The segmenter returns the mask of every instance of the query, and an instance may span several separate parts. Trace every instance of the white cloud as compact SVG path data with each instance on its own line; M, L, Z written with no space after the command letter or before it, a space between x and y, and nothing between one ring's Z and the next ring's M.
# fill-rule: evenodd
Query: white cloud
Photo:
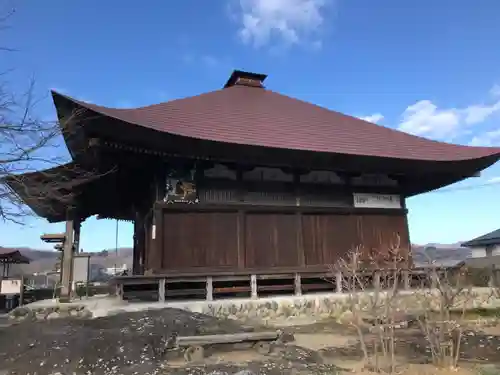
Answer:
M211 55L205 55L201 56L201 61L206 65L210 67L213 67L219 64L219 60L215 57Z
M365 121L371 122L373 123L377 123L384 119L384 116L380 113L376 113L368 116L359 116L359 118Z
M188 53L185 53L181 55L181 60L186 64L190 64L194 62L195 58L196 57L192 54Z
M217 57L211 54L185 53L179 56L183 63L190 65L194 64L201 65L207 68L227 68L230 59L227 57Z
M243 42L251 44L257 47L268 44L273 39L290 44L304 43L311 40L311 37L317 35L324 23L324 18L323 11L331 0L236 0L238 3L236 11L235 18L240 25L239 34ZM312 42L316 48L322 44L317 40Z
M492 130L476 136L471 140L470 145L473 146L499 146L500 144L500 129L496 129L498 130Z
M402 121L399 127L400 130L416 135L423 136L428 136L434 138L445 138L455 133L460 123L460 111L454 108L448 109L440 109L429 100L422 100L406 108L402 115Z
M490 95L495 97L499 97L500 95L500 86L499 84L495 84L490 90Z
M496 184L500 183L500 177L496 176L498 177L496 177L491 178L485 182L488 184Z
M464 110L465 119L464 120L466 124L475 124L483 122L489 117L496 112L500 110L500 101L499 101L491 105L472 105L468 107Z
M482 123L495 114L500 111L500 99L491 104L473 104L463 108L440 108L435 104L429 100L422 100L406 108L402 115L402 120L399 126L400 130L416 135L438 139L451 140L455 137L466 132L469 126Z

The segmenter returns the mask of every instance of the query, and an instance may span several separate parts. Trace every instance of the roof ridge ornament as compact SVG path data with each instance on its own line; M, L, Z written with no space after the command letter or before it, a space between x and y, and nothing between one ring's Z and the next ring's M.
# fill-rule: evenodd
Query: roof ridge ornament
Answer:
M238 70L234 70L228 80L224 86L224 88L228 88L234 86L246 86L251 87L264 88L263 82L267 77L267 75L263 74L242 71Z

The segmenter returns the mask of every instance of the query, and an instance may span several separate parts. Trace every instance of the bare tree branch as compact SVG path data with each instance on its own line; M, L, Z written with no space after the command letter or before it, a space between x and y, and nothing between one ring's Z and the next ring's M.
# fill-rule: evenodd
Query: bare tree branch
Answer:
M40 100L37 100L35 93L35 81L32 77L25 92L17 95L10 87L7 79L10 71L0 72L0 218L18 223L27 215L33 214L26 204L28 200L32 206L44 207L46 211L59 203L64 206L74 201L75 187L95 179L98 171L90 171L70 162L64 140L70 139L76 131L76 126L83 115L82 110L71 113L63 122L42 120L36 113ZM4 16L0 16L0 30L7 28L7 22L15 12L11 11ZM0 46L1 54L13 50L7 46Z

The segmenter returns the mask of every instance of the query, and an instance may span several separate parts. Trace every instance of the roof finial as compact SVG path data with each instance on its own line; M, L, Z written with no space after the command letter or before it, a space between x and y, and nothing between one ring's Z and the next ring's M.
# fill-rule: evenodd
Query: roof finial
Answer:
M241 71L239 70L234 70L230 77L224 86L224 88L227 88L238 85L245 86L264 88L263 82L267 77L267 75L263 74L254 73Z

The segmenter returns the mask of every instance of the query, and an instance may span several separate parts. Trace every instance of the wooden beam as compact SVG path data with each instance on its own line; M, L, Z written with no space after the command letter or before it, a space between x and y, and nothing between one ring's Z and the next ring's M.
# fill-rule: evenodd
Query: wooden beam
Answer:
M244 210L245 212L280 213L302 213L313 214L315 213L341 215L367 215L403 216L407 214L408 210L404 209L366 208L358 208L343 206L333 206L329 207L317 206L296 206L296 204L284 206L278 205L274 206L259 204L248 204L244 203L238 204L206 204L202 203L196 204L190 204L178 203L170 204L163 202L157 202L156 206L171 212L203 212L205 211L212 212L216 211L221 212L234 212L240 210Z
M235 343L251 341L273 341L279 338L279 331L264 331L262 332L246 332L230 334L201 335L199 336L178 336L176 339L176 343L178 347L182 347L200 345L209 345L218 344Z
M68 217L66 224L65 242L64 242L61 271L61 279L60 302L69 302L71 295L73 259L73 249L74 221L72 217Z
M40 237L43 242L50 243L61 243L65 242L66 236L65 238L65 233L60 233L56 234L44 234Z

